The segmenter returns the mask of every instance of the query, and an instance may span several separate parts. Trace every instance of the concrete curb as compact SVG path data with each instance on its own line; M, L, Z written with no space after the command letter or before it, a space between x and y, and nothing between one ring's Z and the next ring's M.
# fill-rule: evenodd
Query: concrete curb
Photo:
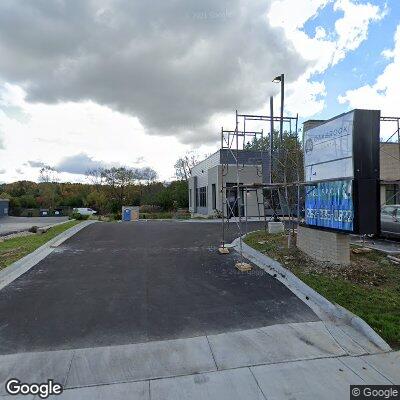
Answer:
M243 240L248 234L242 236L242 250L243 256L264 270L278 279L304 302L313 309L313 310L322 320L327 317L331 320L341 322L351 326L357 331L369 339L371 342L384 351L392 351L391 347L362 319L341 306L337 304L332 303L306 284L290 271L283 266L278 262L247 245ZM240 238L236 238L231 245L238 253L240 251L239 244Z
M58 223L46 225L40 228L44 228L48 229L52 227L64 224L70 222L71 220L75 220L73 219L67 219L69 220L58 222Z
M89 221L85 221L66 230L44 244L32 252L12 264L1 271L0 272L0 290L12 282L30 269L54 251L54 248L58 246L65 241L87 226L97 222L91 220Z

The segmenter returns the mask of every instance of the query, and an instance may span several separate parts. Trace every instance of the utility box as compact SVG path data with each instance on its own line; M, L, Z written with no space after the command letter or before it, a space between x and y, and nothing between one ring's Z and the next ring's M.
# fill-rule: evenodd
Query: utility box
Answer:
M9 200L7 199L0 199L0 217L7 216L9 213Z
M122 209L122 221L125 222L135 221L139 220L139 207L137 206L123 206Z

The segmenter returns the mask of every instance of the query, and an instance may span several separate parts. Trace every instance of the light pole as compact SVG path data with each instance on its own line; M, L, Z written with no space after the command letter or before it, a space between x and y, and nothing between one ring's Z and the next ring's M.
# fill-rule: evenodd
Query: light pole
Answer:
M282 142L283 136L283 125L284 105L284 74L281 74L281 75L274 78L273 82L278 83L280 82L281 86L281 100L280 119L280 142Z
M273 111L273 96L270 96L270 150L270 183L272 183L273 177L272 178L273 162L273 140L274 130Z

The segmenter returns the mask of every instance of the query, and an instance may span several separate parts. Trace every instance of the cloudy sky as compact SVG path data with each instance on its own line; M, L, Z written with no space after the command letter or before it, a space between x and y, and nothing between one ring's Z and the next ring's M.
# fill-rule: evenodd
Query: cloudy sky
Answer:
M268 97L279 93L279 86L270 81L281 72L286 74L286 114L299 114L301 119L328 118L352 108L382 109L383 115L400 115L400 0L202 0L151 1L128 0L0 0L0 182L6 182L24 179L37 180L40 167L45 164L57 168L63 181L84 181L85 170L99 165L152 166L163 180L171 179L174 173L173 164L178 157L189 151L205 154L217 150L220 127L234 128L234 109L247 113L268 113Z

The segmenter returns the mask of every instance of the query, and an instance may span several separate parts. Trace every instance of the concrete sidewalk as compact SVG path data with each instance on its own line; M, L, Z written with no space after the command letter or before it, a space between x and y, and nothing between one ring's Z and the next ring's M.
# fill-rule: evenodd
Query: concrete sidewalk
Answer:
M355 245L366 247L385 253L385 254L398 255L400 254L400 241L396 240L392 240L383 238L363 238L358 235L350 235L351 243Z
M128 345L35 353L21 353L0 356L0 369L1 395L5 395L5 382L12 377L17 378L24 382L43 382L50 378L64 385L65 391L58 399L112 399L116 400L137 399L225 399L229 400L274 399L340 399L349 398L349 384L400 384L400 352L383 352L371 343L331 323L319 321L315 322L275 325L261 328L200 337Z

